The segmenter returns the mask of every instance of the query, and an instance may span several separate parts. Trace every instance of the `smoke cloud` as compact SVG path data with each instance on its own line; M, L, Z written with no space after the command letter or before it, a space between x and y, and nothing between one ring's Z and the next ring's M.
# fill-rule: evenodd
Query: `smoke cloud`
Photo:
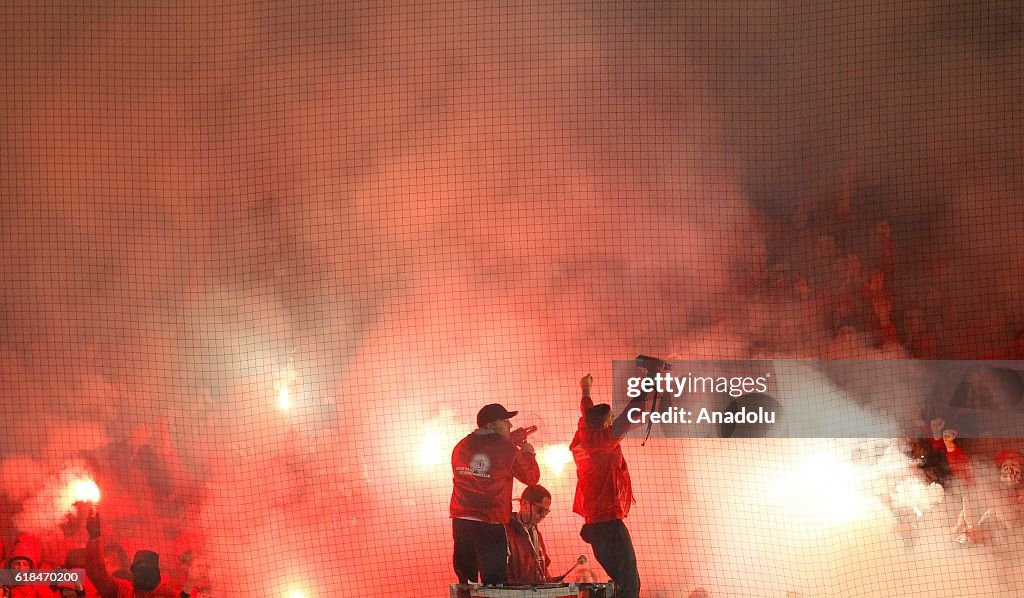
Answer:
M5 81L0 97L0 408L0 535L9 547L19 530L41 535L49 562L85 540L79 508L50 501L69 475L89 474L98 483L105 536L128 547L157 549L174 583L184 579L189 551L207 558L221 593L268 596L372 595L393 584L420 584L438 595L453 579L450 562L450 448L472 428L477 408L493 401L521 411L516 423L538 425L537 447L557 451L576 430L578 376L594 372L597 396L610 394L609 362L640 353L683 358L1014 358L1013 336L1020 328L1022 255L1018 242L1024 167L1022 8L1013 2L798 2L417 4L191 2L157 9L147 5L8 3L2 23ZM714 595L885 595L895 586L907 594L1008 595L1005 549L949 547L945 505L927 511L910 548L891 531L893 516L870 491L856 521L825 525L791 503L778 479L805 479L807 460L882 486L878 465L851 464L852 448L657 439L625 448L639 497L630 524L648 596L681 596L702 585ZM555 496L544 530L558 571L586 552L571 508L575 471L544 463L541 480ZM880 412L906 427L911 415L888 413L869 389L848 389L835 408ZM979 472L997 447L975 443ZM913 472L892 453L893 480Z

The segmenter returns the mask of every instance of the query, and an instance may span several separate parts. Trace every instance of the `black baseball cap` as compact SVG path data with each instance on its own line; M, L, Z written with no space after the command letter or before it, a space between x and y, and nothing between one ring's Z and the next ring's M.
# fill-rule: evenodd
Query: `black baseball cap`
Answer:
M490 423L504 419L509 419L517 415L518 411L509 411L499 404L488 404L481 409L477 415L477 424L480 429Z

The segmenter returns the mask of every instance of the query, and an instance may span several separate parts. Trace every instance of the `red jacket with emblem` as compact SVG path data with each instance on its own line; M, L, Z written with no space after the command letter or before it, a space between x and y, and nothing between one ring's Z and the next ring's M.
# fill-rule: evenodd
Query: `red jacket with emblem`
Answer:
M535 455L523 453L511 440L489 430L478 429L457 444L452 455L452 467L454 476L450 512L451 518L469 519L489 523L506 524L512 516L511 498L514 478L527 485L537 484L541 475Z

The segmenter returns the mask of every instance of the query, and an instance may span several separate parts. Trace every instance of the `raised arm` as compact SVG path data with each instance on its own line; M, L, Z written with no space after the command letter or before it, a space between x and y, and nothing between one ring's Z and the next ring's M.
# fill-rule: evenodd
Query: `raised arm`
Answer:
M107 570L102 551L100 532L100 525L98 515L94 511L87 520L86 527L89 535L89 539L86 548L86 574L95 587L102 598L117 598L117 585Z
M540 478L540 473L539 466L533 446L527 442L523 442L522 448L516 448L517 453L513 461L513 476L526 485L533 485L538 483Z
M632 428L641 424L630 423L628 416L630 410L636 408L643 409L648 396L654 393L642 393L639 397L632 399L618 415L612 423L611 436L614 438L621 438L627 434Z
M581 416L585 416L588 409L594 406L591 396L591 390L593 379L592 374L588 374L582 378L580 382L582 392L582 396L580 406Z

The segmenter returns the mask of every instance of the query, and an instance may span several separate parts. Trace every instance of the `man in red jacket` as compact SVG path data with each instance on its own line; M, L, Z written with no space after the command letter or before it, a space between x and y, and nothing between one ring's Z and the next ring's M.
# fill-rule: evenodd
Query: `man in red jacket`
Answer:
M550 579L549 566L551 561L538 526L541 520L550 512L551 502L551 493L541 485L532 485L525 488L521 496L519 512L513 515L506 527L509 550L509 559L508 582L514 584L534 584L545 583Z
M640 583L635 553L629 533L623 521L634 502L629 472L620 447L621 439L635 424L631 424L627 417L629 409L642 406L646 399L645 394L631 401L613 421L610 404L594 405L590 395L593 378L589 374L581 379L582 397L580 407L582 416L579 421L577 432L570 446L577 469L578 480L573 511L586 518L580 534L584 541L591 545L597 559L616 585L618 598L635 598L639 596Z
M453 528L454 546L453 564L460 583L480 580L487 585L507 583L508 546L504 526L512 516L511 499L514 478L530 486L539 482L540 472L533 447L525 442L517 446L509 437L512 429L510 419L519 412L507 411L501 404L490 404L483 407L477 414L478 428L457 444L452 454L453 488L450 510Z

